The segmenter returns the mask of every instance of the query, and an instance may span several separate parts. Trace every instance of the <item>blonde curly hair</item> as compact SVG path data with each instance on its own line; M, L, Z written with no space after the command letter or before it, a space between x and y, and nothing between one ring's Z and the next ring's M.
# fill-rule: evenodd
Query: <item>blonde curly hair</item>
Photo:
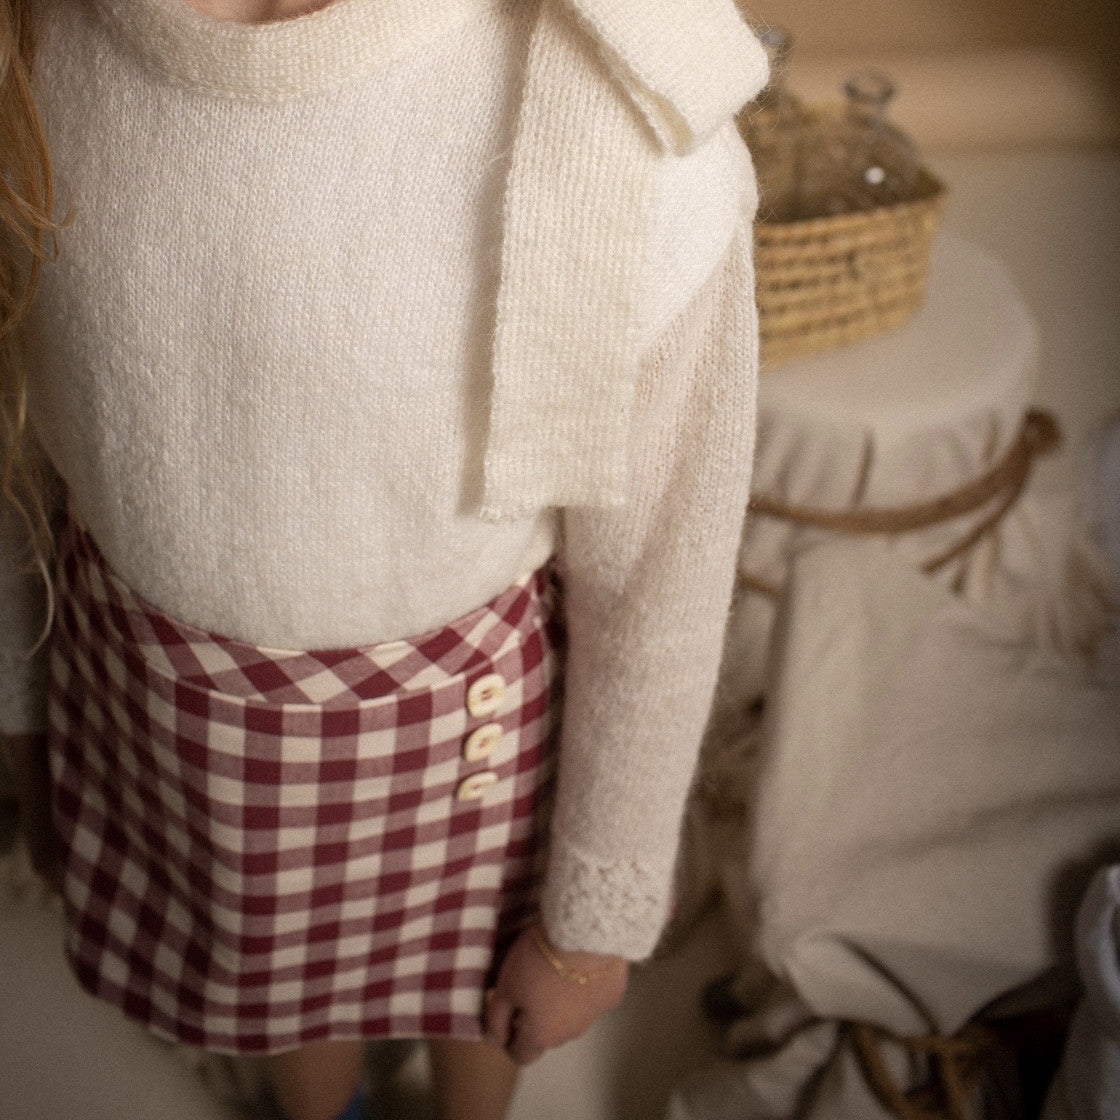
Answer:
M24 521L37 555L43 558L50 550L48 471L26 423L27 374L23 325L33 298L42 264L54 257L59 224L54 220L54 188L47 144L34 99L31 80L32 36L28 0L0 0L0 426L3 463L0 482L4 503L11 506Z

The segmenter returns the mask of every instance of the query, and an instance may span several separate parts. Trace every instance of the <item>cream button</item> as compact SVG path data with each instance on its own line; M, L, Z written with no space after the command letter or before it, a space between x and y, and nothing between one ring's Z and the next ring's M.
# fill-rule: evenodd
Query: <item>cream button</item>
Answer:
M468 687L466 698L467 710L472 717L480 718L491 715L498 711L503 701L505 693L505 681L499 674L493 673L479 678Z
M483 796L487 790L498 782L498 774L493 771L481 771L467 776L457 786L455 796L458 801L464 802L477 800Z
M490 757L501 741L504 733L502 725L497 723L487 723L476 729L467 737L463 747L463 756L466 761L471 763L483 761Z

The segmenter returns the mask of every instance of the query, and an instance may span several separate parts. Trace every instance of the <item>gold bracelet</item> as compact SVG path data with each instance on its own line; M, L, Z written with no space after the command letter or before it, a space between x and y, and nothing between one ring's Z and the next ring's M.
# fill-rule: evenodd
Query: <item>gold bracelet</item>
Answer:
M609 970L610 964L606 965L590 973L582 973L567 966L556 954L539 925L535 924L531 928L531 934L538 950L543 957L558 974L565 979L584 986Z

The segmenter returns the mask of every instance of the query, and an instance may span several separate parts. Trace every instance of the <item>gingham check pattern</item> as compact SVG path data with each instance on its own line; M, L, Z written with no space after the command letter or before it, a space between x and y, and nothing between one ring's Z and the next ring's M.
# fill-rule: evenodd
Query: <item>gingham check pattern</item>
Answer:
M497 954L531 913L540 874L553 773L559 654L551 585L544 569L443 630L363 650L292 652L265 650L210 635L169 619L138 599L107 569L88 536L71 523L59 548L59 614L52 655L50 717L56 819L66 851L67 955L82 985L165 1037L221 1052L276 1052L328 1037L477 1036L484 990ZM467 713L466 690L490 672L505 678L505 699L498 713L480 719ZM464 738L487 721L501 723L505 733L493 757L479 764L463 760ZM459 781L477 770L494 770L499 781L474 802L454 798Z

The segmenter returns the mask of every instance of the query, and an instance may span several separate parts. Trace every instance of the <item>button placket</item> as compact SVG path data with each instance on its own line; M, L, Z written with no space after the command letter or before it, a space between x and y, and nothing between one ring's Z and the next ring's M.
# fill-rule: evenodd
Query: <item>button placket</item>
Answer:
M468 712L473 718L484 718L497 712L503 703L505 692L505 680L500 674L491 673L478 678L467 689L466 704Z
M486 761L494 752L503 738L504 730L500 723L491 722L474 729L466 739L463 746L463 758L468 762L472 763Z
M478 800L494 785L498 782L498 774L491 770L477 772L469 775L462 780L457 787L455 795L457 800L463 802Z
M506 681L499 673L489 673L477 679L468 687L465 702L468 714L474 719L484 719L496 714L505 701ZM483 762L490 758L505 733L502 725L496 722L488 722L474 729L466 738L462 750L464 760L469 763ZM500 779L495 770L482 770L467 774L456 787L455 796L459 802L477 801Z

